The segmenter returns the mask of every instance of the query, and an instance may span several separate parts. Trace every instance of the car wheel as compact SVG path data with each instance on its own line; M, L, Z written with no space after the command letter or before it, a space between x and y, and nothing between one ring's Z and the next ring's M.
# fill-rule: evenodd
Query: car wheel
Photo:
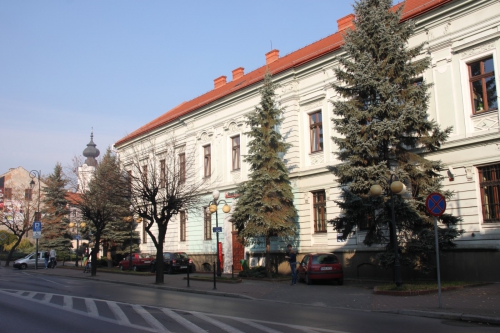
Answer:
M308 285L310 285L314 282L310 279L309 274L305 274L305 278L307 286Z
M133 271L138 271L138 270L137 266L133 266Z
M343 285L344 284L344 280L345 279L341 278L337 280L338 285Z
M122 265L119 265L119 268L122 272L124 269Z
M21 265L20 268L21 269L27 269L27 263L26 265L25 263Z

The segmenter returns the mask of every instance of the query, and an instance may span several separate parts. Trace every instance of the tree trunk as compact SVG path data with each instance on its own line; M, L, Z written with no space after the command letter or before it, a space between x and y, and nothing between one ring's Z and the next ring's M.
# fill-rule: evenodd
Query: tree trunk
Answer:
M156 255L156 276L155 283L158 284L163 284L164 282L164 271L163 267L164 263L163 252L163 247L166 231L166 227L164 227L160 224L159 223L158 238L157 248Z
M271 270L272 266L270 260L270 239L269 235L266 235L266 257L265 261L266 273L268 278L272 278L272 272Z
M100 239L100 235L96 233L95 236L95 242L94 247L92 251L91 258L91 276L96 276L97 266L97 256L99 249Z
M107 253L106 254L107 261L107 265L109 268L113 267L112 257L111 252L112 246L110 244L112 243L108 241Z
M14 245L9 252L6 260L5 267L8 267L12 259L13 253L17 247L20 243L24 234L23 232L23 235L20 236L17 241Z

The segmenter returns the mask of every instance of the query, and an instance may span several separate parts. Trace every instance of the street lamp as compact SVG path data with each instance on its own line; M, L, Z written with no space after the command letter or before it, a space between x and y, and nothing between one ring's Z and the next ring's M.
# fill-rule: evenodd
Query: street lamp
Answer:
M398 180L396 174L391 174L389 179L383 177L389 187L387 191L391 199L391 208L392 214L391 218L392 226L392 234L394 254L394 263L395 283L398 288L402 285L401 268L399 260L398 247L398 242L397 238L395 217L394 198L394 194L402 195L406 192L406 188L404 184ZM382 195L383 190L381 186L377 184L370 187L370 195L374 196L378 196Z
M34 170L30 171L29 176L31 177L30 186L31 191L32 191L35 185L35 183L34 179L37 178L38 184L38 201L37 205L38 205L37 211L35 214L35 221L37 220L37 216L40 220L41 219L40 208L40 200L41 184L40 186L41 171ZM36 238L36 251L35 268L37 271L38 267L38 255L39 257L38 250L38 238Z
M216 237L217 245L216 243L217 257L217 276L221 276L222 272L221 271L220 253L219 246L219 241L218 218L218 212L217 214L219 202L220 203L224 202L224 206L222 207L222 211L225 213L229 213L231 209L231 208L227 203L225 200L218 200L220 195L219 191L217 190L212 191L213 200L209 202L209 207L207 207L206 212L211 214L215 212L216 216Z
M76 233L75 237L77 242L76 251L76 257L75 266L78 267L78 259L79 261L78 255L79 245L79 241L81 237L79 233L79 229L81 228L85 228L86 224L85 222L80 222L76 221L78 222L70 222L68 226L71 228L75 228L76 226Z

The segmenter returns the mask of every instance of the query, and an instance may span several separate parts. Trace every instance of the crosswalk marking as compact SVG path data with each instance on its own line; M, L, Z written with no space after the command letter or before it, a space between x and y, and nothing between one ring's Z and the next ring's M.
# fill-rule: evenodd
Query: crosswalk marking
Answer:
M89 316L97 318L99 316L97 307L95 303L92 299L85 298L85 305L86 305Z
M203 329L184 318L180 316L175 314L172 310L164 308L162 308L161 311L171 318L175 320L180 324L190 330L191 332L196 333L206 333L206 330L203 330Z
M226 324L211 318L203 314L196 312L192 314L196 315L195 316L208 322L230 333L245 333L237 329Z
M0 289L0 293L11 295L17 297L74 313L87 316L111 323L144 331L170 333L169 329L164 326L160 320L173 320L183 328L182 332L202 333L207 331L205 326L210 324L224 331L232 333L244 333L242 329L246 332L253 332L257 329L267 333L281 333L287 331L291 328L298 331L322 333L347 333L341 331L310 327L253 319L234 317L216 314L203 313L195 311L178 310L152 306L145 306L97 299L40 292ZM97 302L108 309L113 315L113 319L100 314L97 306ZM244 323L237 328L226 323L232 321ZM52 303L53 297L62 298L62 305L60 301ZM77 306L80 300L84 301L85 307ZM197 317L196 323L191 322L188 318ZM193 315L186 317L181 314L188 314ZM75 299L79 300L75 305Z
M153 316L145 309L141 306L137 305L133 305L134 310L138 313L152 326L157 329L157 332L167 332L165 333L171 332L166 328Z
M117 303L110 301L108 301L106 302L108 306L112 311L115 316L118 320L123 322L125 325L129 325L131 323L126 315L118 305Z

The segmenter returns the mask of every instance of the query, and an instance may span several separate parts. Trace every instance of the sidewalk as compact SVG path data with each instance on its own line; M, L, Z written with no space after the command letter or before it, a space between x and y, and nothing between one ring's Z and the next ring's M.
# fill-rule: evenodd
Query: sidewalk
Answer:
M316 306L367 311L386 312L407 315L480 322L500 325L500 283L442 292L442 309L438 305L438 294L434 294L405 297L401 296L373 295L374 283L358 283L352 280L346 280L343 286L328 283L309 285L302 283L293 286L287 281L275 282L252 280L244 280L240 283L227 283L217 282L215 291L213 287L213 280L209 281L190 280L190 287L187 287L186 274L165 275L164 285L154 285L155 276L151 275L121 274L102 272L97 271L97 276L91 278L89 273L83 273L83 269L65 266L54 269L40 270L28 269L30 273L88 279L116 283L184 292L200 293L228 297L233 297L289 303L306 304L312 306ZM191 277L206 275L202 273L192 273Z

